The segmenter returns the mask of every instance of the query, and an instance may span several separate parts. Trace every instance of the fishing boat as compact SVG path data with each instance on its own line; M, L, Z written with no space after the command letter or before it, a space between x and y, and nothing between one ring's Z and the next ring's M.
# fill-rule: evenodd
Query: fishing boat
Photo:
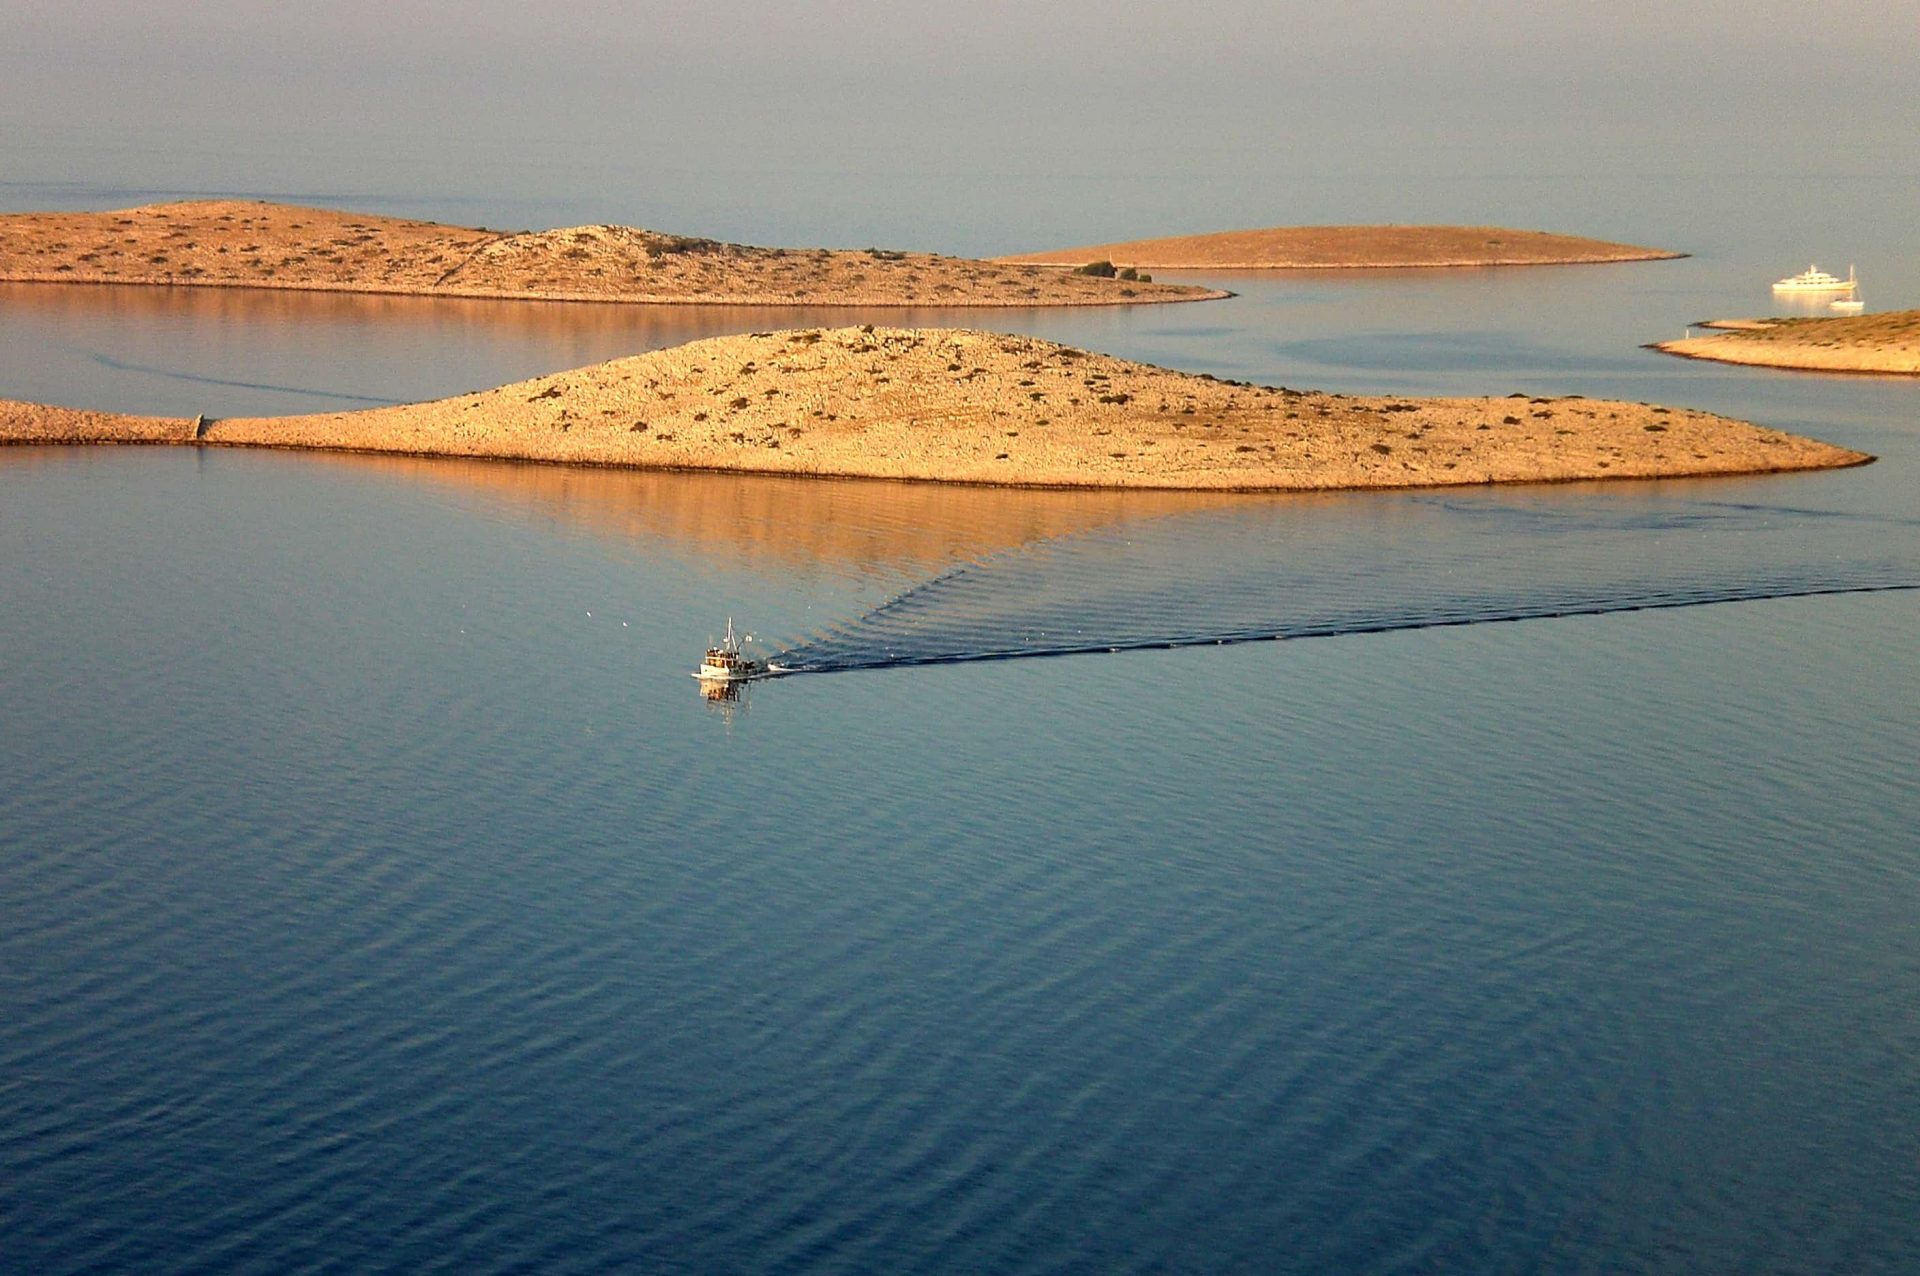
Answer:
M1771 287L1775 293L1853 293L1858 287L1852 266L1846 279L1841 279L1811 264L1806 272L1776 281Z
M729 616L724 636L720 643L707 649L694 676L704 683L729 683L742 682L767 675L768 667L765 662L752 659L743 653L740 642L736 637L732 618Z

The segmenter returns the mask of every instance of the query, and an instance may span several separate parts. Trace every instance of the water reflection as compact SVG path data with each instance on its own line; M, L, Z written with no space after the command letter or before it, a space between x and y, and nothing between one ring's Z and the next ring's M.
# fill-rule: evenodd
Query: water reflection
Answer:
M718 335L748 331L875 322L906 325L1001 326L1011 311L584 304L414 297L265 289L0 283L0 382L9 397L94 409L156 414L275 415L338 409L355 401L389 403L437 398Z
M1855 294L1837 290L1825 292L1805 293L1771 293L1770 313L1778 316L1795 317L1830 317L1837 313L1832 306L1835 301L1853 299Z
M1564 490L1386 495L1351 504L1281 501L1036 544L953 568L900 592L861 616L838 621L775 657L781 668L812 672L1366 633L1822 594L1920 589L1920 519L1818 507L1782 488L1755 483L1695 498L1652 485L1616 492L1594 483Z
M993 488L896 481L624 470L453 459L313 454L303 461L459 490L504 510L552 518L611 539L659 538L731 565L759 568L819 564L873 571L919 570L1122 522L1258 502L1264 498L1247 494Z
M564 340L621 346L672 344L759 325L789 327L863 321L873 308L772 306L607 304L374 294L292 289L54 284L0 282L0 307L45 322L153 324L196 329L266 326L282 329L402 325L427 329L441 335L472 329L519 343ZM886 308L903 322L955 324L961 316L984 313L973 308Z
M696 681L699 695L713 713L726 723L731 724L737 716L749 708L748 684L743 682L723 682L700 679Z

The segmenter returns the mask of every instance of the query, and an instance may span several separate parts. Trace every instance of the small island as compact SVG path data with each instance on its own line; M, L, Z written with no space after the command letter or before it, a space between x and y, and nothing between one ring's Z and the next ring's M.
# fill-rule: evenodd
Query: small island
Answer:
M1683 258L1687 254L1565 235L1493 227L1433 225L1349 225L1277 227L1109 243L997 258L1001 263L1080 268L1101 262L1128 268L1266 270L1439 268L1606 263Z
M1716 320L1695 326L1719 330L1711 335L1659 342L1652 348L1683 357L1792 370L1877 374L1920 375L1920 309L1840 317Z
M764 248L616 225L590 225L517 234L266 202L207 200L152 205L110 212L0 213L0 281L258 288L528 300L669 304L994 307L1115 305L1217 299L1228 294L1207 288L1068 274L1048 269L877 248L854 250Z
M1872 457L1795 435L1684 408L1568 397L1418 399L1351 396L1228 381L1146 365L1026 336L967 330L858 327L793 330L714 338L448 399L396 407L273 418L194 420L123 416L0 401L0 443L134 443L301 448L662 468L1058 487L1226 490L1321 490L1761 473L1858 465Z

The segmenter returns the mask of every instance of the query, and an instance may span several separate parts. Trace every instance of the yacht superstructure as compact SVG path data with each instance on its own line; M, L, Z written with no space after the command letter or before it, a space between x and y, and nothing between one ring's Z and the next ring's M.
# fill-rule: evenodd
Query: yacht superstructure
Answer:
M1815 264L1810 264L1809 269L1799 274L1778 280L1771 286L1775 293L1853 293L1858 286L1853 267L1850 266L1848 278L1843 279L1821 270Z

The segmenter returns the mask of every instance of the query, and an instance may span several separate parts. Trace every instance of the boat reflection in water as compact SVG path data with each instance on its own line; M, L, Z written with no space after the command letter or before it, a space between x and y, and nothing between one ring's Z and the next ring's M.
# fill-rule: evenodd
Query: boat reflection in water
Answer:
M727 720L745 706L744 691L747 683L770 675L768 663L747 655L735 633L732 618L728 618L724 637L706 650L699 668L694 675L704 700L717 707Z
M1776 317L1824 317L1837 312L1833 309L1835 301L1849 300L1848 294L1823 293L1788 293L1776 292L1771 295L1771 303L1768 313Z
M743 681L725 681L701 680L698 685L701 698L725 719L729 721L748 707L748 684Z
M1808 315L1834 313L1858 313L1865 308L1857 303L1859 283L1854 268L1850 265L1848 276L1843 279L1821 270L1814 264L1800 274L1777 280L1772 286L1775 314Z

